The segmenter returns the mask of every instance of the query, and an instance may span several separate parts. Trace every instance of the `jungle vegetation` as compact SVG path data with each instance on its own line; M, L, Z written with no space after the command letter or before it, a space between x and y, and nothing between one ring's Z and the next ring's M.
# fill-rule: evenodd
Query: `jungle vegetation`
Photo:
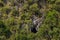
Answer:
M0 40L60 40L60 0L0 0ZM35 19L36 20L38 21L36 21L35 23ZM37 19L40 19L38 20Z

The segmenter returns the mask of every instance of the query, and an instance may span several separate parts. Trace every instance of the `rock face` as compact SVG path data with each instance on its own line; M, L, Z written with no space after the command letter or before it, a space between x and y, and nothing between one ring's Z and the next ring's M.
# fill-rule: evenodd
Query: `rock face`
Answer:
M44 19L44 15L42 15L42 17L34 20L33 23L33 27L31 29L32 32L35 33L39 30L38 29L41 25Z
M45 14L42 10L41 12L42 16L40 17L38 17L34 15L33 16L32 18L33 26L31 29L32 32L35 33L36 33L43 22L44 20Z

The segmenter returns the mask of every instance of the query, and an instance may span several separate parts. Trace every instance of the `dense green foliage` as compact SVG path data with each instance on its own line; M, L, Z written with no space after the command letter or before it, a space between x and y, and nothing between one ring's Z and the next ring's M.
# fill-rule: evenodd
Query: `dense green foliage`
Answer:
M0 0L0 40L60 40L60 0ZM43 15L44 13L44 19L43 23L39 26L38 31L39 32L35 33L31 32L30 28L33 27L32 16L34 15L39 18L41 18L42 15L43 17L42 13Z

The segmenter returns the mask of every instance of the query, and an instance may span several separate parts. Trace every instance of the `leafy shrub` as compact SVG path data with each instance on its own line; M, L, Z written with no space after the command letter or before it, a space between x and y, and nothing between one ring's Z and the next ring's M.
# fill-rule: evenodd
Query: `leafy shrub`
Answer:
M31 5L29 6L31 7L29 7L31 11L38 11L39 10L38 5L39 4L35 3Z

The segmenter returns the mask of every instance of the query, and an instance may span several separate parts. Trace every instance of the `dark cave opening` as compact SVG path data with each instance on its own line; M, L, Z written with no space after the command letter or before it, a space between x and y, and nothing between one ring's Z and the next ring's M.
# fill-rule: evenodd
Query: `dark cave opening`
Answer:
M31 30L31 32L36 33L37 33L37 31L35 27L32 27Z

